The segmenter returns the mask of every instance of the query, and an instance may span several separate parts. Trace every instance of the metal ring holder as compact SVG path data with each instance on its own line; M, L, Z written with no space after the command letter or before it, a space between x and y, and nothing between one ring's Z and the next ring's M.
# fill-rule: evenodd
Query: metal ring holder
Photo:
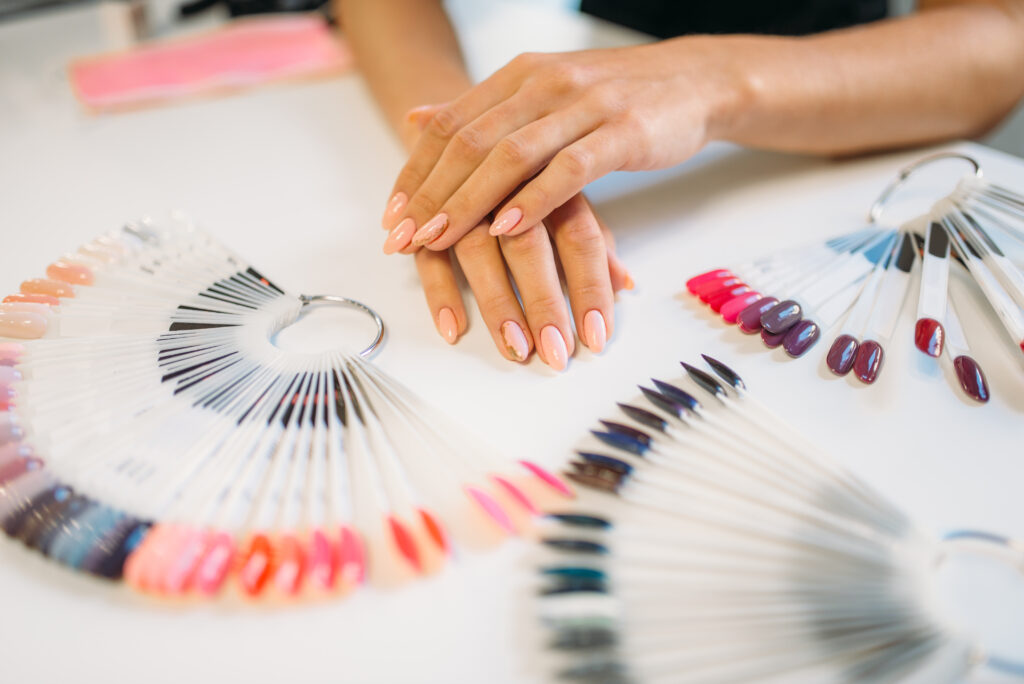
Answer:
M1012 566L1024 576L1024 542L999 535L975 530L956 530L946 534L942 539L941 552L936 561L936 565L941 565L946 559L951 551L970 551L982 553L991 556ZM1024 661L1004 657L979 650L976 665L985 667L998 672L1024 678Z
M951 152L942 152L925 157L903 168L897 175L883 190L871 206L868 213L868 223L877 223L883 212L887 203L892 197L906 182L914 173L923 167L936 162L951 159L956 159L964 161L971 165L975 178L981 178L983 174L980 163L972 157L963 153Z
M379 348L385 335L385 325L380 315L374 310L361 302L343 296L317 294L319 295L300 295L299 298L302 304L302 309L306 310L319 305L330 305L353 309L366 314L373 320L376 327L376 335L369 345L357 353L363 358L367 358Z

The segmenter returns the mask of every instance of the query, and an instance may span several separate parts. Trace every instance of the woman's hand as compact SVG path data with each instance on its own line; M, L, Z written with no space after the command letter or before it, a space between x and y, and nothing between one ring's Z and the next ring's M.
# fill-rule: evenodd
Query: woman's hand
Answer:
M434 114L398 177L384 217L392 247L446 250L493 214L490 234L516 236L530 230L580 192L587 183L611 171L661 168L680 162L695 153L709 139L710 127L726 90L702 69L700 50L687 49L686 42L675 40L647 46L566 53L521 55L495 74Z
M574 338L556 264L560 261L567 286L576 328L585 344L594 352L601 352L614 324L613 291L632 287L632 279L614 253L611 235L582 195L575 195L549 215L544 223L516 236L489 236L487 223L477 225L449 251L417 250L415 258L427 301L439 333L452 344L466 328L465 310L453 270L450 253L459 261L497 348L508 360L524 361L535 348L546 363L557 370L563 370L574 349ZM411 111L401 132L403 139L415 139L439 107L421 107ZM390 237L385 251L397 249Z

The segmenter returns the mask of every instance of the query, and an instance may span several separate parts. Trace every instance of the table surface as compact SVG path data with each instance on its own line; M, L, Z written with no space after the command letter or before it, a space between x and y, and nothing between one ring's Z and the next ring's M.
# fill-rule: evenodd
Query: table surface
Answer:
M840 162L712 146L684 165L665 172L611 176L594 184L590 195L617 235L620 252L638 284L617 301L617 333L601 357L579 350L565 374L555 374L535 358L522 367L500 359L473 308L469 332L451 348L434 331L410 260L382 255L379 216L402 155L356 74L323 82L271 87L227 98L97 118L80 112L68 91L63 69L69 57L104 49L95 7L36 15L0 26L0 221L0 291L12 291L59 253L130 219L182 207L276 280L295 290L339 293L371 303L389 323L390 339L375 363L512 455L527 454L556 468L591 424L650 375L677 375L677 362L707 351L732 364L777 411L907 510L928 529L979 528L1024 538L1024 497L1020 497L1024 366L976 290L960 286L957 294L974 351L989 376L993 400L981 407L961 397L947 363L936 367L912 348L912 291L883 374L873 387L831 377L824 365L827 341L796 362L721 324L684 293L684 279L704 270L858 227L873 197L900 166L922 155L920 150ZM540 681L526 650L526 543L513 540L491 554L464 553L438 575L391 592L368 588L348 599L271 608L224 603L170 607L129 596L130 592L66 572L4 539L0 544L0 650L4 681L180 682L203 681L402 682ZM520 51L631 43L639 37L595 21L531 5L461 2L454 7L474 73L484 75ZM963 143L993 177L1022 189L1024 162L984 147ZM944 168L922 179L918 200L947 186L956 169ZM997 599L985 619L1003 626L1012 613Z

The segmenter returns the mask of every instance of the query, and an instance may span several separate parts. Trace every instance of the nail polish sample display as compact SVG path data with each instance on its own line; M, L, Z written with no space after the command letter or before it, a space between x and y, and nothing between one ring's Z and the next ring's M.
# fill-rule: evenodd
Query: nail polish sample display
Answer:
M566 468L566 477L592 492L547 516L533 554L537 575L534 604L541 633L535 638L546 681L587 682L707 682L972 681L976 669L1014 675L1024 669L1011 653L991 652L952 617L933 608L941 602L936 574L949 555L989 550L1017 570L1022 543L986 532L961 530L938 537L762 403L732 367L705 355L709 370L684 363L685 377L654 381L655 389L642 387L642 396L620 403L614 420L602 420ZM999 643L1015 644L1011 626L1001 626Z
M132 223L61 257L46 269L47 278L28 280L0 306L0 526L7 535L63 565L158 596L211 596L229 588L246 597L343 594L363 582L374 569L411 576L434 570L469 534L518 534L540 508L537 497L572 498L575 492L558 476L534 461L506 461L367 360L383 339L384 324L367 306L341 297L290 295L200 228L178 219ZM317 308L330 305L352 307L374 318L379 334L365 350L297 353L276 346L275 334ZM451 310L438 321L446 333L457 334ZM510 333L510 346L526 347Z
M850 233L727 268L716 268L688 279L686 289L729 323L748 334L759 333L767 349L781 348L793 359L808 354L821 336L837 331L826 353L825 364L836 377L850 375L868 386L880 377L887 348L906 339L926 355L945 365L947 377L955 377L966 396L984 404L990 395L980 365L970 354L967 338L953 308L949 269L962 269L979 288L1011 341L1014 354L1024 351L1024 267L1009 254L1020 255L1024 244L1024 194L983 179L975 161L957 153L939 153L905 168L872 207L869 224ZM962 179L954 191L940 200L925 214L892 229L878 223L888 197L919 167L949 157L971 162L977 173ZM920 282L916 319L911 335L894 337L904 304L915 280ZM947 353L953 325L957 327L956 353Z

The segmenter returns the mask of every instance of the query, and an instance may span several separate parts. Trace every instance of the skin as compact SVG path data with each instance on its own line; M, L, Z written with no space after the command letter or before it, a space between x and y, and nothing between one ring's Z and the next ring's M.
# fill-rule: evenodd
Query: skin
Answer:
M415 102L446 102L431 109L418 134L405 137L412 150L391 194L409 198L399 211L385 213L385 227L391 230L409 218L415 228L402 250L440 263L453 246L488 322L512 315L512 296L481 295L473 281L497 283L504 268L482 234L498 234L498 245L520 290L532 332L553 321L571 342L548 249L553 241L566 279L578 331L587 306L603 312L611 330L611 279L597 243L610 237L579 195L586 184L612 171L658 169L681 163L714 139L788 152L843 155L976 135L997 123L1024 94L1024 0L923 0L915 15L801 38L761 36L689 36L637 47L519 56L483 82L468 89L454 37L438 3L424 0L347 0L341 3L342 19L374 93L394 123L396 112ZM450 300L454 284L443 264L423 284L430 304ZM521 252L505 247L523 238L529 246ZM426 72L435 61L441 64L436 74ZM460 246L465 239L478 249Z

